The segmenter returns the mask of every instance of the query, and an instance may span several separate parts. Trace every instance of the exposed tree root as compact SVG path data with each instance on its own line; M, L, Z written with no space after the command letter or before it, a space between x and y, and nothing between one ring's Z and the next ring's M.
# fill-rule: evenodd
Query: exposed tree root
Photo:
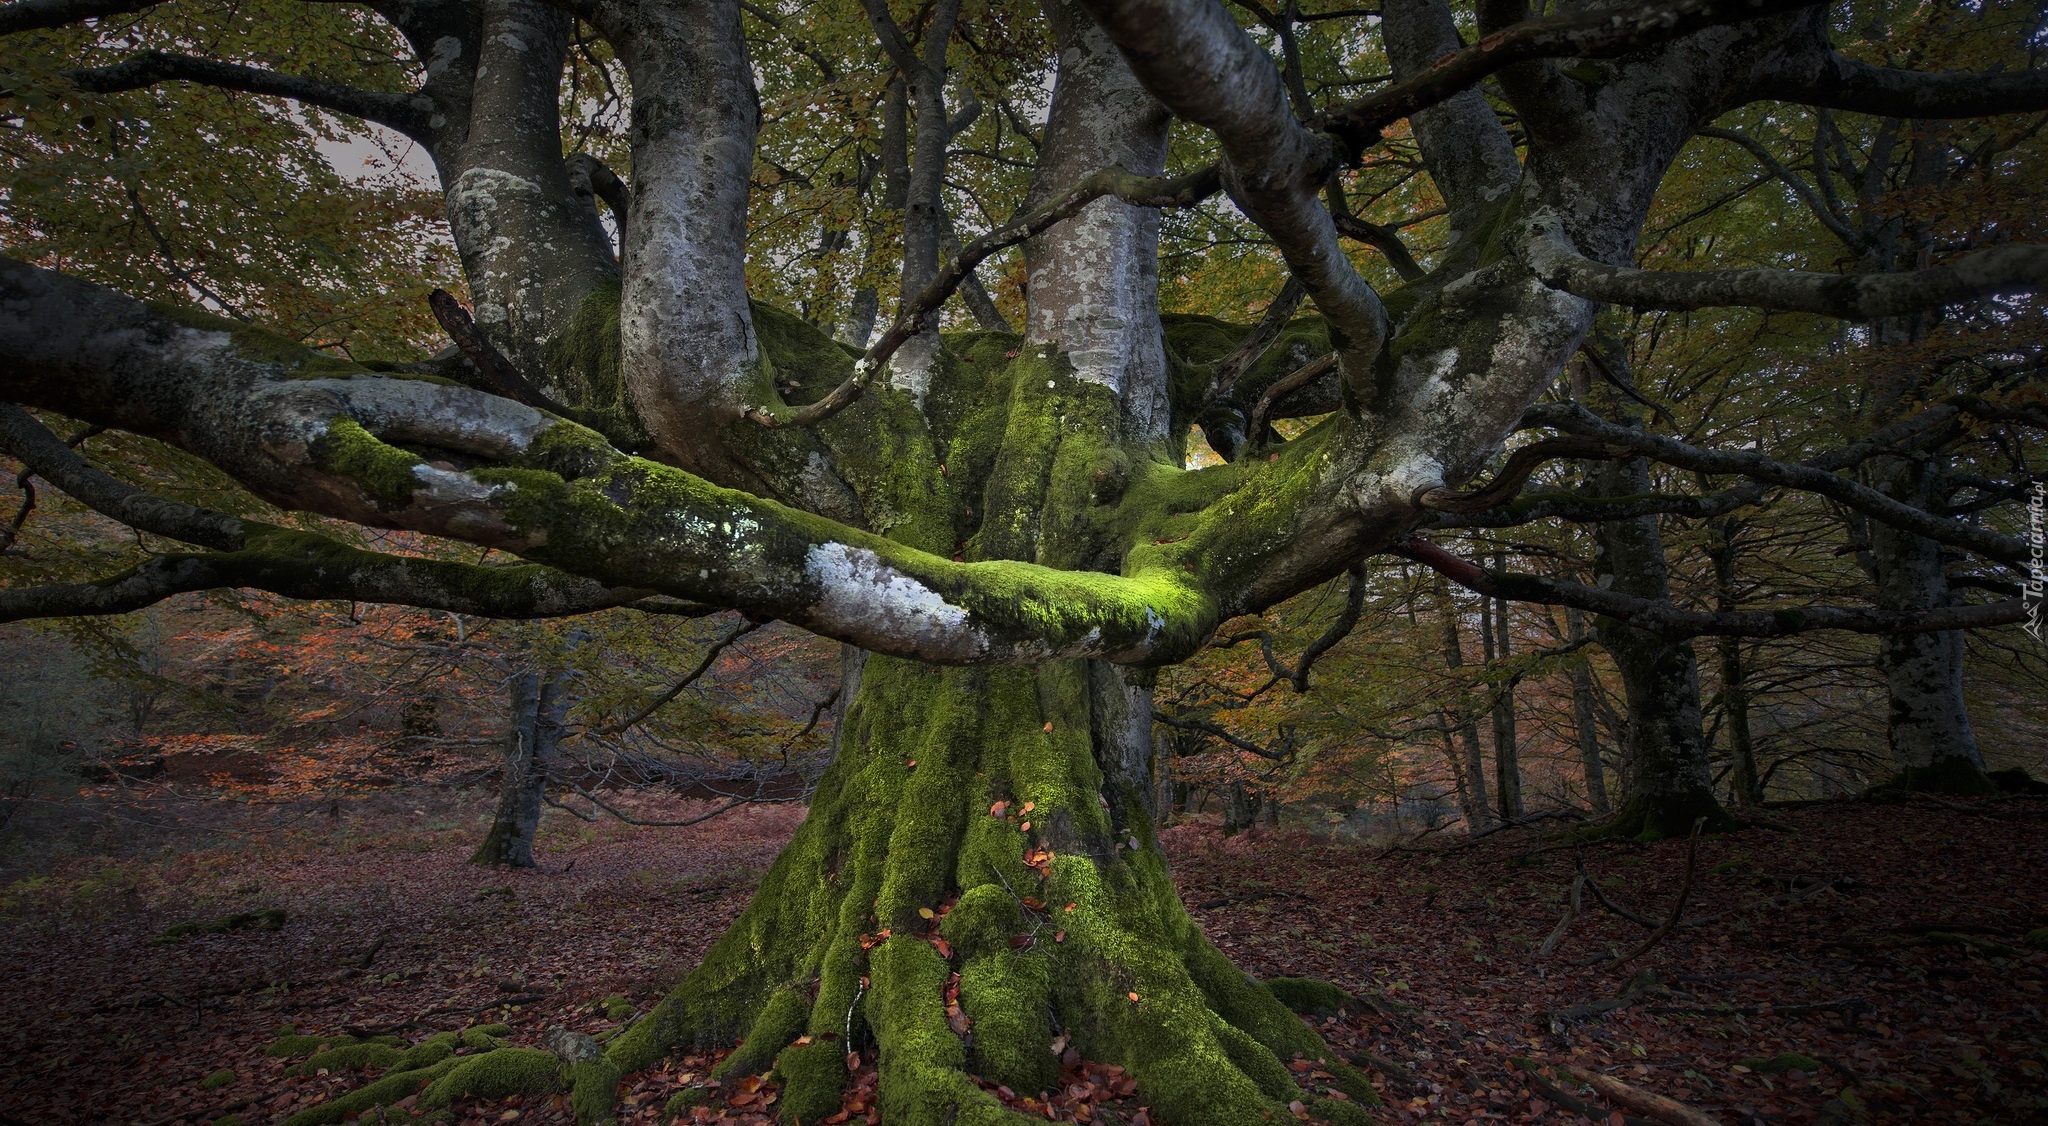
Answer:
M937 668L872 657L842 728L842 747L799 830L765 877L756 897L685 981L595 1057L572 1062L525 1048L426 1062L425 1048L345 1047L395 1070L349 1098L395 1099L430 1079L419 1105L514 1084L568 1089L580 1123L609 1118L618 1080L679 1048L739 1046L716 1070L721 1081L770 1071L784 1121L814 1121L841 1106L851 1052L871 1053L878 1065L877 1107L888 1126L1025 1126L989 1086L1030 1094L1058 1086L1062 1051L1123 1068L1159 1119L1174 1126L1231 1126L1289 1119L1293 1102L1318 1119L1345 1124L1369 1122L1359 1104L1378 1101L1367 1077L1339 1059L1282 999L1312 1009L1346 1004L1349 995L1323 983L1285 982L1275 991L1248 977L1210 944L1181 904L1139 798L1099 765L1087 670L1079 662L1032 669Z
M1893 794L1926 793L1967 796L1989 795L2000 792L1999 784L1985 772L1979 764L1963 757L1950 757L1937 760L1929 765L1906 768L1889 780L1872 787L1870 796L1881 797Z
M1652 798L1640 796L1632 798L1610 817L1570 830L1569 835L1581 841L1611 838L1625 838L1648 842L1688 835L1697 821L1704 819L1703 832L1709 834L1737 832L1750 824L1726 811L1710 793L1701 792Z

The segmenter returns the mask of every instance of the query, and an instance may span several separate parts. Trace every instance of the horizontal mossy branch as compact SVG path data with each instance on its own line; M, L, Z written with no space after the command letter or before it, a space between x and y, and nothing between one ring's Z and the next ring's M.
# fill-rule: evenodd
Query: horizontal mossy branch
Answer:
M1132 664L1172 662L1196 650L1221 615L1275 600L1341 569L1372 546L1344 497L1342 466L1319 441L1297 442L1251 472L1180 475L1168 467L1145 470L1142 494L1168 500L1167 511L1120 506L1114 532L1162 542L1135 542L1112 574L1013 561L958 561L620 452L594 431L471 388L329 367L336 360L268 337L246 347L248 332L189 314L170 315L95 286L19 263L0 265L0 343L16 346L6 393L27 402L157 437L204 457L273 502L376 526L395 527L501 548L619 589L652 590L771 616L874 651L939 662L1029 662L1065 657L1097 657ZM1100 509L1092 474L1117 468L1076 448L1059 470ZM69 329L98 343L82 352L65 340Z

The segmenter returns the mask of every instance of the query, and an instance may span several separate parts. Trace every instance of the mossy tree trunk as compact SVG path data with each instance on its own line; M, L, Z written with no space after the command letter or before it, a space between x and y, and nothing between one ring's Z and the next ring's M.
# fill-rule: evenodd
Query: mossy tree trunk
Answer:
M880 1063L880 1113L891 1126L1019 1121L971 1076L1030 1093L1058 1082L1057 1038L1089 1058L1127 1066L1156 1115L1177 1125L1261 1123L1303 1097L1284 1063L1298 1053L1323 1060L1328 1050L1301 1020L1211 946L1181 905L1153 833L1148 776L1127 769L1146 752L1129 710L1137 694L1104 690L1106 678L1081 661L1031 668L943 668L871 656L843 721L841 748L795 838L770 870L756 898L698 968L610 1055L626 1067L652 1062L671 1044L746 1042L723 1066L734 1075L773 1068L784 1083L783 1115L807 1122L838 1107L848 1051L873 1052ZM949 1021L948 992L957 985L959 1015ZM1370 1094L1338 1065L1355 1098Z

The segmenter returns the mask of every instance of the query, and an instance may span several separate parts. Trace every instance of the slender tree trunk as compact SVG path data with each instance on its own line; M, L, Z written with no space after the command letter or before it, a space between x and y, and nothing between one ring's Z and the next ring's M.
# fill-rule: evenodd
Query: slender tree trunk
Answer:
M1506 820L1520 817L1524 812L1521 794L1515 707L1516 678L1503 676L1495 688L1491 716L1495 756L1496 790L1502 818ZM1507 601L1487 598L1482 600L1482 631L1487 660L1490 666L1505 664L1511 654ZM1494 558L1496 568L1505 568L1504 553L1496 551Z
M1463 775L1469 801L1467 808L1468 824L1473 831L1490 827L1494 820L1486 789L1484 756L1473 711L1462 687L1461 671L1464 664L1458 621L1458 609L1443 580L1437 579L1437 588L1440 610L1441 642L1443 658L1454 679L1453 700L1446 710L1455 722L1465 749Z
M499 799L489 831L469 862L477 864L531 868L537 866L532 849L541 817L546 784L563 734L569 700L569 676L559 671L544 676L540 670L530 667L513 674L508 683L512 720L504 756Z
M1456 723L1449 710L1439 710L1438 715L1438 728L1442 741L1443 755L1452 772L1457 802L1468 826L1477 826L1481 823L1482 811L1474 802L1471 789L1468 784L1468 770L1464 757L1460 752L1456 736Z
M1720 693L1728 730L1733 800L1739 806L1756 808L1762 804L1763 796L1750 728L1747 687L1740 639L1732 636L1718 639ZM1730 517L1717 523L1709 553L1715 569L1717 611L1728 612L1738 609L1739 600L1735 585L1736 561L1741 521Z
M1716 800L1712 789L1709 754L1702 726L1696 657L1691 643L1672 641L1605 616L1596 619L1595 635L1617 664L1623 680L1628 714L1629 800L1607 829L1646 838L1686 834L1695 820L1704 816L1712 829L1735 825ZM1604 522L1596 526L1598 584L1637 597L1667 602L1671 596L1658 519L1653 516ZM1597 494L1608 498L1649 492L1647 464L1641 459L1596 464L1591 468Z
M1591 665L1582 652L1574 655L1568 673L1572 690L1573 712L1586 790L1592 810L1598 815L1611 811L1600 744ZM1576 608L1566 608L1568 642L1579 643L1585 638L1584 613Z

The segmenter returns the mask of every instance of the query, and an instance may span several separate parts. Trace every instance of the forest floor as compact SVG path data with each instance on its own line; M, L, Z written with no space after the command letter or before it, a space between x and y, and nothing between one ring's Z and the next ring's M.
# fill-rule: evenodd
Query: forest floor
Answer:
M1529 828L1464 843L1435 837L1402 850L1328 843L1285 831L1226 840L1200 824L1164 833L1186 901L1220 947L1253 974L1327 978L1367 999L1357 1010L1321 1022L1331 1045L1369 1065L1384 1099L1380 1122L1581 1122L1559 1095L1606 1123L1617 1105L1554 1069L1568 1064L1680 1102L1723 1124L2048 1121L2048 957L2037 929L2048 925L2048 800L2008 799L1966 803L1840 804L1771 811L1778 827L1701 840L1682 921L1645 954L1611 969L1666 919L1686 879L1688 843L1569 845ZM792 806L744 810L689 829L585 826L551 812L541 871L484 870L463 863L479 834L477 805L440 808L396 792L199 848L115 860L76 857L0 892L0 1124L272 1123L364 1081L360 1073L293 1076L264 1050L288 1023L309 1034L395 1029L408 1038L502 1020L526 1044L557 1023L599 1035L656 998L719 934L802 815ZM1082 1063L1039 1114L1051 1120L1137 1125L1150 1121L1116 1071ZM693 1056L626 1079L622 1121L657 1122L675 1091L703 1080L711 1059ZM458 1102L458 1123L570 1121L558 1097ZM766 1122L774 1091L736 1083L722 1095L734 1110L696 1109L696 1121ZM1583 893L1580 913L1546 956L1579 864L1633 923ZM168 927L275 909L285 921L162 941ZM873 1122L871 1057L850 1092L844 1120Z

